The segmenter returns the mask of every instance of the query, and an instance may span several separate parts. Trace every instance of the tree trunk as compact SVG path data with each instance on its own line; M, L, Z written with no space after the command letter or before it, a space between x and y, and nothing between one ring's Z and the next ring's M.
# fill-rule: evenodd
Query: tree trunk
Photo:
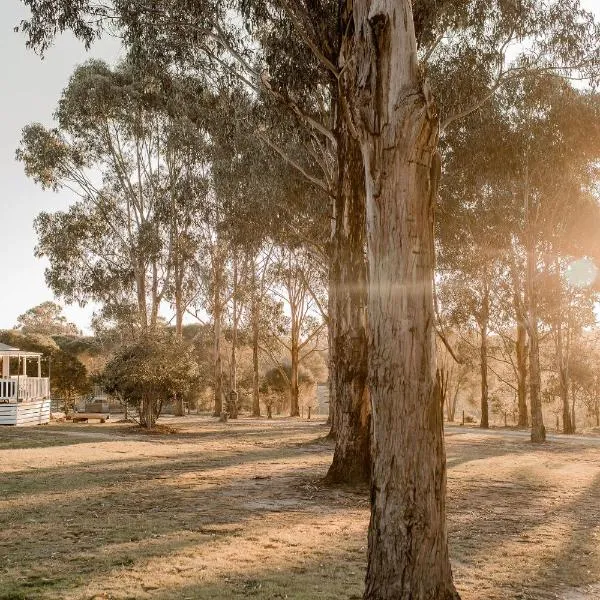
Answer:
M480 356L481 390L481 414L480 427L485 429L489 428L489 410L488 387L488 335L489 313L489 289L487 281L487 275L484 275L482 306L480 324L481 335Z
M183 314L184 310L183 305L183 295L182 286L183 288L182 274L180 269L181 265L180 259L176 256L174 260L175 301L175 331L176 335L180 340L183 336ZM182 394L176 394L174 402L175 404L175 408L174 412L175 416L184 416L184 399Z
M527 394L527 334L525 325L520 320L517 324L516 355L517 383L518 411L518 427L528 427Z
M454 393L450 396L449 394L449 401L447 409L447 418L450 423L454 422L459 390L460 390L460 379L455 386Z
M148 323L146 289L146 272L144 263L142 259L137 259L134 273L136 284L136 292L138 315L140 326L143 332L148 328Z
M527 243L527 290L528 312L529 354L530 388L531 422L531 442L540 443L545 441L546 437L541 404L541 388L539 354L539 346L536 279L537 271L536 237L534 231L534 225L531 221L531 208L529 204L528 181L526 175L525 190L525 204L528 222Z
M261 417L260 406L259 379L259 332L260 310L260 301L258 295L256 276L256 265L252 264L252 304L251 309L252 331L253 370L253 381L252 388L253 392L252 413L254 417Z
M576 394L574 386L572 386L572 394L571 421L571 425L572 433L576 433L576 415L575 410L576 398Z
M433 217L436 173L432 173L432 163L440 160L436 155L438 126L435 110L418 65L411 4L410 0L384 3L373 0L345 0L346 11L354 11L350 36L343 42L340 60L343 74L340 80L348 107L346 118L351 119L360 138L366 177L366 213L369 279L368 298L369 328L368 332L369 378L372 407L372 477L368 561L364 599L369 600L447 600L459 598L453 584L448 552L445 509L446 477L442 406L436 379L433 296L434 245L433 240Z
M151 291L151 301L150 322L150 326L153 331L156 327L158 318L158 313L160 305L160 299L158 290L159 282L158 268L156 259L152 259L152 277L150 289Z
M367 360L366 309L365 213L364 170L360 145L349 135L346 124L341 121L338 132L338 190L334 215L335 227L331 250L332 275L330 282L332 297L331 339L335 361L333 365L336 407L334 414L336 429L336 444L333 461L326 476L329 481L339 483L368 482L370 475L370 450L369 446L370 404L367 382L368 367Z
M528 358L527 339L527 328L526 301L523 300L523 281L518 269L516 260L516 251L512 250L510 257L510 268L513 290L513 305L516 324L516 365L518 416L518 421L517 423L519 427L528 427L527 393L527 362Z
M184 304L182 286L183 286L182 277L180 273L176 273L175 278L175 327L176 335L181 338L182 336L183 324L184 308Z
M299 407L299 386L298 381L299 359L299 352L297 340L294 340L294 335L292 332L291 353L291 363L290 386L290 417L296 417L300 416Z
M214 328L213 333L213 354L214 376L214 416L218 416L222 418L224 409L223 402L223 374L221 354L221 343L222 309L221 299L222 291L222 271L223 267L220 257L215 257L214 274L213 280L214 286L213 309Z
M557 317L556 344L556 351L558 364L559 378L559 389L562 406L563 426L563 434L569 434L573 433L573 426L571 420L568 392L568 363L564 355L562 328L562 316L560 313L560 297L559 299L559 309Z
M337 435L339 406L337 392L337 375L338 369L334 331L337 325L338 318L336 312L337 301L336 296L340 290L336 279L337 265L335 265L333 257L334 253L335 235L335 218L336 198L332 203L332 228L328 280L328 337L329 359L329 407L327 424L330 428L327 438L336 439Z
M238 259L236 251L233 261L233 275L232 310L233 314L232 323L232 341L230 359L230 390L228 406L229 417L233 419L238 419L238 413L237 372L237 341L238 319Z

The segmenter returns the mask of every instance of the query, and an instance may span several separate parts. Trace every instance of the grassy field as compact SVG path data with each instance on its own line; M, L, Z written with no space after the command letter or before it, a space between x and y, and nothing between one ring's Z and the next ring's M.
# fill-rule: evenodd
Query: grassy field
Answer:
M145 435L126 424L84 425L60 424L36 428L0 428L0 599L242 599L360 599L366 559L366 535L369 513L367 489L334 489L321 483L334 448L323 438L327 431L323 423L281 419L271 422L246 419L222 424L206 418L190 417L165 421L179 430L176 434ZM600 598L600 445L577 439L534 448L525 440L451 429L447 433L449 538L456 582L463 600L504 599L548 599L579 600Z

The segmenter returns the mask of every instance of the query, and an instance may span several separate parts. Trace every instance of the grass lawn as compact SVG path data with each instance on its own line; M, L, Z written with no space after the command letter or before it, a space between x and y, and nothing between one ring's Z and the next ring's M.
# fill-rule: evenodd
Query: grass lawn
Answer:
M322 439L328 430L322 422L281 419L272 421L246 419L222 424L206 417L163 420L179 430L177 434L145 435L126 424L85 425L60 424L34 428L0 428L0 599L244 599L361 599L366 557L366 533L369 515L368 490L328 488L321 482L332 456L333 444ZM576 439L533 447L525 440L450 429L447 434L448 474L448 527L455 578L463 600L564 599L600 599L600 445Z

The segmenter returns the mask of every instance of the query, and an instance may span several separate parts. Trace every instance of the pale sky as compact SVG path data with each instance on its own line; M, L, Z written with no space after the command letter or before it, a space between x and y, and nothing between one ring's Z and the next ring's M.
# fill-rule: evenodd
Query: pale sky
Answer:
M24 175L22 164L15 162L14 154L19 142L22 127L31 122L52 123L52 115L61 92L75 66L90 58L101 58L112 64L117 61L121 53L117 40L107 39L97 42L87 54L84 47L69 34L62 35L47 53L43 61L31 51L26 49L24 37L12 30L28 13L19 0L0 0L0 56L4 57L2 94L0 98L0 260L2 267L2 292L0 296L0 329L10 328L15 325L17 317L29 308L54 297L44 282L45 262L34 257L36 239L33 229L33 221L38 212L64 209L74 199L66 192L57 194L42 190ZM65 314L83 330L87 330L93 307L65 306ZM600 0L583 0L582 5L600 14Z
M15 26L27 15L27 10L19 0L0 0L0 54L3 58L2 80L2 93L0 97L0 231L0 259L2 266L2 292L0 296L0 329L13 327L18 316L29 308L54 297L46 286L43 272L46 264L33 256L36 239L33 229L33 221L38 212L64 209L73 199L70 194L63 192L58 194L42 190L25 176L22 164L15 161L14 155L20 139L22 127L31 121L50 125L59 96L75 66L90 58L101 58L112 64L118 60L120 53L119 45L115 39L100 40L87 54L84 47L70 35L63 35L47 53L44 60L26 48L24 36L13 31ZM66 316L84 330L88 327L92 310L69 305L65 310Z

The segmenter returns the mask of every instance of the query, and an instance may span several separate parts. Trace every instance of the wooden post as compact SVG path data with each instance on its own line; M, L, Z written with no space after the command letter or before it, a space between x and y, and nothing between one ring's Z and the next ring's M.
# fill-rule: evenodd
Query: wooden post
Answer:
M311 418L311 407L309 404L308 409L308 420L312 419Z
M465 413L463 409L462 414L462 421L461 425L464 426L465 424Z
M17 405L19 402L20 383L21 371L21 364L20 366L21 357L22 356L18 355L17 375L16 394L16 399Z

